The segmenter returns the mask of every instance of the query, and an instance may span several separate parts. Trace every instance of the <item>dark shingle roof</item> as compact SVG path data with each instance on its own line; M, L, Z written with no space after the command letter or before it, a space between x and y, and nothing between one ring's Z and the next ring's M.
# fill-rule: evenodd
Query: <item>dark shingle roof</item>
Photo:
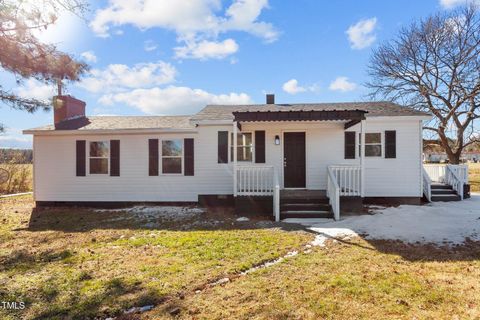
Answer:
M232 112L246 112L269 111L273 112L304 111L347 111L360 110L367 111L366 117L385 116L427 116L430 114L389 102L353 102L349 103L319 103L297 104L280 104L270 105L266 104L254 105L208 105L190 119L194 121L205 120L232 120L233 116Z
M78 118L64 121L57 125L57 130L106 130L151 129L192 129L195 127L190 124L190 116L89 116L85 118ZM55 130L54 124L31 129L33 131L50 131Z
M304 111L351 111L358 110L367 111L366 117L387 116L427 116L430 114L388 102L353 102L351 103L321 103L299 104L280 104L270 105L266 104L248 105L209 105L193 116L90 116L83 118L72 119L60 123L56 129L53 124L28 130L29 131L78 130L80 131L97 130L160 129L193 129L195 128L190 121L213 120L233 120L233 112L246 112L269 111L273 112Z

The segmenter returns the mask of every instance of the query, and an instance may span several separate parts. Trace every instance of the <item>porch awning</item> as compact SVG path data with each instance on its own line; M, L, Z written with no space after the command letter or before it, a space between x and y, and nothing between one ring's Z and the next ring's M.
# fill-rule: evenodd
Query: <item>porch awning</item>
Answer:
M234 120L239 124L243 122L263 122L286 121L348 121L345 125L345 130L365 119L365 114L369 112L362 110L331 110L325 111L313 110L311 111L257 111L233 112Z

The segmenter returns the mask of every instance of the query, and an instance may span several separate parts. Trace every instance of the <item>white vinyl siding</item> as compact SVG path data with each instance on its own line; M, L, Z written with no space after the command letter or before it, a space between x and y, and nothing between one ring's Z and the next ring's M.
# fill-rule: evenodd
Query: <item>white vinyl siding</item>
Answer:
M233 163L217 163L218 149L217 140L218 130L232 132L232 125L200 125L197 133L182 134L178 133L152 134L90 135L34 136L34 175L35 197L37 201L198 201L198 195L224 195L233 194ZM365 159L366 197L421 197L421 170L420 120L409 120L392 117L384 119L367 119L367 132L382 132L382 142L384 130L396 130L397 140L397 156L394 160L381 157L369 157ZM266 164L258 164L247 162L238 165L273 165L279 173L280 181L283 185L283 131L306 131L306 185L308 189L326 189L327 166L338 164L359 164L359 159L344 159L344 124L339 122L294 122L276 123L242 124L243 132L265 131L265 148ZM182 140L186 138L195 138L195 176L186 176L175 174L162 174L153 177L148 175L148 139L159 139L159 149L163 140ZM107 141L115 139L121 140L120 158L121 176L113 178L107 175L97 174L80 177L75 176L76 140L97 141ZM347 130L356 132L357 140L360 130L360 124ZM277 134L280 138L280 145L275 145L274 141Z

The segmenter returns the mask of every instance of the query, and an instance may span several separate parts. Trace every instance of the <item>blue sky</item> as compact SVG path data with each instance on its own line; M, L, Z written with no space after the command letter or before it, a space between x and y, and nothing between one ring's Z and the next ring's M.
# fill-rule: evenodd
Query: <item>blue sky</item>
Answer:
M61 13L57 24L38 36L43 40L56 44L59 48L89 63L92 69L80 83L68 84L67 92L87 102L87 115L193 114L209 103L264 103L266 93L275 93L277 103L354 101L365 100L367 91L362 85L368 80L366 69L372 49L381 42L392 38L401 27L407 25L413 20L443 10L451 10L465 0L398 0L394 1L368 0L325 1L321 0L196 0L184 1L156 0L134 1L111 0L94 3L84 21L67 13ZM52 112L25 113L2 106L1 122L6 126L6 133L0 137L0 147L31 147L31 137L22 135L20 130L52 123ZM54 94L54 89L40 82L30 80L18 86L11 75L1 71L0 84L22 95L45 99Z

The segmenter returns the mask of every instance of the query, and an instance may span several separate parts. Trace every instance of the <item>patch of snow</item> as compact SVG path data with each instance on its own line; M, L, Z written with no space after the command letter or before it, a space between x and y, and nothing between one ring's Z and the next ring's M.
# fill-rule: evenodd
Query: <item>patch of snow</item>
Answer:
M314 227L316 228L309 228L319 234L315 238L311 243L311 245L316 246L325 247L325 242L330 239L342 239L344 240L352 238L359 235L355 232L347 228L327 228L329 227L322 228Z
M289 252L285 255L274 260L268 261L264 263L257 266L255 266L241 273L240 275L246 275L250 273L254 272L260 269L267 268L279 263L287 258L290 258L296 256L298 253L298 251L292 251L290 252Z
M323 246L328 238L338 238L351 237L361 233L368 239L400 240L409 243L462 244L468 238L475 241L480 241L480 194L472 194L471 198L457 202L436 202L421 206L405 205L378 210L374 215L348 216L339 221L320 224L312 224L311 229L319 234L313 243Z
M368 209L375 211L382 210L386 209L387 208L386 206L376 205L368 205Z
M240 217L236 219L236 221L241 222L245 222L251 220L247 217Z
M230 282L230 279L227 277L223 278L222 278L212 283L208 284L209 287L210 285L210 287L224 284Z
M193 217L200 214L205 212L205 210L201 208L191 207L167 206L133 206L135 207L120 209L97 209L94 211L99 213L108 212L124 212L136 218L161 218L173 220L182 219Z
M284 219L280 222L289 223L300 224L305 226L309 226L324 223L328 223L334 221L333 219L325 218L286 218L288 219Z

